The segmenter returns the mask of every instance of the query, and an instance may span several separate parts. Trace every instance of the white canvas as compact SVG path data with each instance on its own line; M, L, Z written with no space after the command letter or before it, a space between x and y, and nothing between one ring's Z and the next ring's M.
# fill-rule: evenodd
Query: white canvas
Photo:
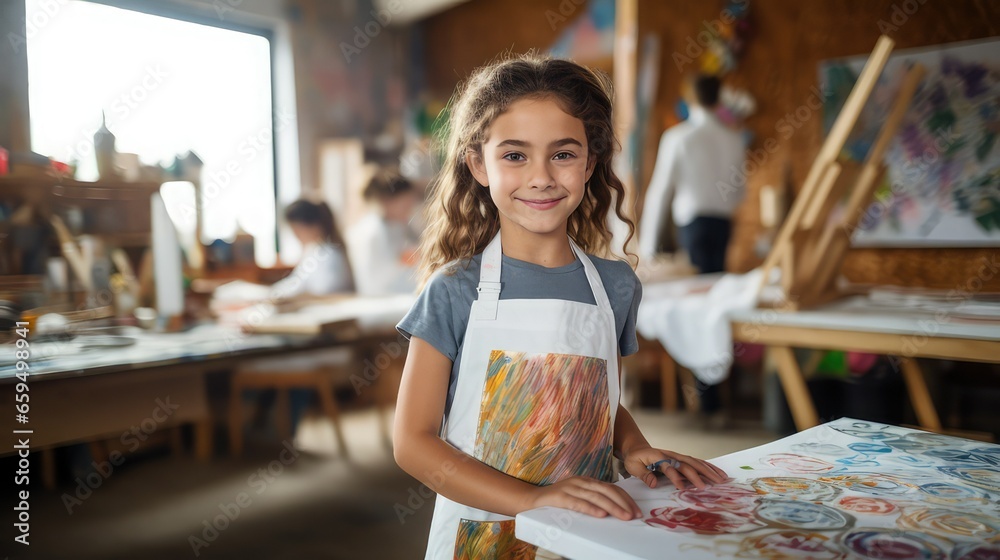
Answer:
M1000 554L1000 446L864 421L841 419L762 446L712 460L733 478L729 483L678 492L665 478L656 490L633 478L617 483L636 499L644 517L627 522L611 518L596 518L557 508L540 508L516 516L517 538L576 560L691 558L993 558Z

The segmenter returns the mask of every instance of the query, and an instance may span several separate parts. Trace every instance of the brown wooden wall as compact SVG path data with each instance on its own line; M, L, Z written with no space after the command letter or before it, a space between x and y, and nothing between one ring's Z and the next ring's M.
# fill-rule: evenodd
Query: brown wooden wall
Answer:
M559 1L547 0L472 0L428 19L424 25L426 48L427 85L433 96L447 99L458 82L468 76L471 71L509 50L516 53L526 52L530 49L546 50L571 20L585 11L581 6L564 22L553 27L546 16L547 10L559 14Z
M811 90L816 84L820 60L869 53L880 33L879 20L898 28L888 32L900 49L990 37L1000 35L1000 0L831 0L820 2L793 0L753 0L751 11L755 34L737 71L731 75L731 83L749 90L757 99L758 111L747 123L755 135L751 149L760 149L769 138L778 141L778 146L748 178L748 196L738 215L728 268L742 272L760 263L751 250L759 228L758 190L764 184L781 185L788 167L793 188L800 187L823 140L821 111L804 120L789 139L777 131L778 121L797 108L810 102ZM549 46L569 22L552 22L551 15L572 2L553 0L474 0L427 20L425 27L428 86L434 94L445 99L457 82L479 65L508 49L518 52ZM969 286L974 292L982 279L984 290L1000 291L1000 249L857 249L850 252L843 273L854 281L957 289ZM652 130L646 142L647 164L640 188L648 181L658 138L677 102L680 79L693 65L678 69L671 54L684 51L690 38L696 38L705 23L719 18L723 2L690 0L639 0L639 34L658 33L661 39L661 74Z

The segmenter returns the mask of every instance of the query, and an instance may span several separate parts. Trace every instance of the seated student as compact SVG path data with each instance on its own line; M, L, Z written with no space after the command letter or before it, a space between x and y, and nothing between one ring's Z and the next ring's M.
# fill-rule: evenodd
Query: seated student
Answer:
M420 193L411 182L394 172L380 171L374 175L363 192L363 198L373 206L372 211L351 228L348 234L348 243L357 291L362 295L387 295L416 292L416 248L419 242L419 235L410 225L420 201Z
M303 246L302 257L290 275L272 286L271 293L277 298L282 299L305 295L317 296L352 291L354 287L351 269L346 255L344 242L336 226L334 217L329 207L323 202L316 203L301 199L286 207L285 217L295 236Z
M300 297L319 296L353 291L353 282L351 270L346 254L343 240L336 226L334 217L329 207L324 203L301 199L287 206L284 215L295 236L303 246L302 257L290 275L271 286L269 290L270 297L275 300ZM310 389L290 389L289 394L292 433L313 398L314 391ZM261 394L257 391L246 391L244 397L255 398L258 402L255 424L260 425L273 397L273 393Z
M285 278L269 286L238 280L218 286L212 294L213 308L217 310L238 310L256 302L265 301L276 302L282 300L320 296L349 292L353 292L353 277L341 235L337 229L333 215L328 206L322 202L315 203L307 200L299 200L286 207L285 218L296 237L303 246L302 256L292 272Z

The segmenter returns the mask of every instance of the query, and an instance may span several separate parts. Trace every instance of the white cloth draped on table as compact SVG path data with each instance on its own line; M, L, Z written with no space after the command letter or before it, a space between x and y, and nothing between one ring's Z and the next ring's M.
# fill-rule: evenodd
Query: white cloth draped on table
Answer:
M761 269L755 269L745 274L726 274L721 276L707 292L690 294L676 293L665 295L656 294L655 288L645 291L643 299L638 310L637 329L640 335L651 340L658 340L678 364L691 370L698 379L709 384L718 384L727 377L734 358L731 325L728 317L731 312L755 308L758 301L757 292L761 282Z

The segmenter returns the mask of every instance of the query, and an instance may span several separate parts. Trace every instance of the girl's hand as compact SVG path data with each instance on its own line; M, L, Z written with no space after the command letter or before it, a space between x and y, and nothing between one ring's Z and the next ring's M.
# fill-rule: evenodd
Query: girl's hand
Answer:
M658 470L666 475L678 490L685 488L685 478L697 488L704 488L707 481L713 483L722 483L728 480L728 475L717 467L703 460L673 452L649 447L645 447L630 452L624 459L624 466L630 474L642 480L649 487L654 489L657 485L657 477L653 471L648 470L647 466L665 459L669 461L660 464ZM680 464L675 467L670 464L674 461Z
M547 486L538 487L529 509L545 506L559 507L597 517L604 517L610 514L621 520L631 520L641 516L641 511L635 501L621 488L613 484L582 476L574 476Z

